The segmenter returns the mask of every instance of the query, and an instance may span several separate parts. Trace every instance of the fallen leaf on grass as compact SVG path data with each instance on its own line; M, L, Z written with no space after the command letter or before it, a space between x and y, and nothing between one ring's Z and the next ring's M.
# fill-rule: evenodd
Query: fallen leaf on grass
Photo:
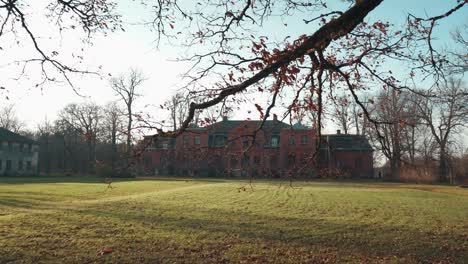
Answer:
M109 247L107 247L103 248L100 252L99 255L103 255L112 253L113 252L113 248Z

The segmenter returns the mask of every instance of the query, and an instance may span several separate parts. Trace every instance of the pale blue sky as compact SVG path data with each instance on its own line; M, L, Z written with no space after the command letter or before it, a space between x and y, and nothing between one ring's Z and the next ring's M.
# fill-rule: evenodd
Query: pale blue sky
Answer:
M138 108L142 110L145 106L150 104L159 105L173 93L180 83L179 75L187 69L188 65L168 61L175 58L183 50L173 45L168 45L164 40L158 50L154 48L154 35L145 28L133 24L141 21L145 16L145 10L135 1L123 0L119 2L126 23L126 32L110 33L107 37L99 36L94 39L93 45L85 50L85 64L95 69L98 65L103 65L103 71L114 74L125 71L131 66L140 68L149 79L144 84L141 91L145 96L137 102ZM103 104L115 98L106 81L91 76L87 76L75 80L80 87L80 91L86 98L76 95L69 87L56 84L50 84L42 90L33 87L27 79L23 79L19 82L11 78L15 76L15 70L10 67L4 67L5 63L27 54L28 45L20 46L13 44L12 39L2 38L0 43L8 53L0 51L0 75L3 81L9 89L10 100L6 101L4 96L0 96L0 104L15 103L20 117L27 122L31 128L47 117L50 121L55 119L57 111L69 103L90 100ZM408 12L424 17L439 14L448 10L457 1L427 0L386 0L367 18L371 21L377 18L390 21L398 25L403 23ZM270 19L262 30L264 34L281 39L289 35L294 37L304 33L311 34L317 26L305 25L302 21L305 16L295 17L275 17ZM468 23L468 8L463 8L440 25L434 35L438 40L437 45L448 45L449 32L455 28L455 24L462 25ZM64 53L78 52L81 46L72 35L67 35L73 39L69 42L66 34L62 41ZM34 24L37 30L45 35L49 33L44 21L38 17ZM60 42L57 38L50 40L43 38L39 40L48 48L52 48ZM349 5L339 1L330 1L329 6L336 4L342 9ZM243 119L247 114L240 112L234 117ZM147 111L151 111L158 116L157 108L148 108ZM334 127L330 125L328 131L333 131ZM31 78L38 77L31 73ZM35 12L33 7L30 12ZM287 27L282 25L288 23Z

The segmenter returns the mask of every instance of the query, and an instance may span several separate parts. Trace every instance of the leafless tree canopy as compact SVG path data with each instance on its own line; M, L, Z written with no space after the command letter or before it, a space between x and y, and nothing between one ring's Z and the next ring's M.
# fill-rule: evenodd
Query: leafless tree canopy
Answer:
M75 55L73 64L64 62L59 51L60 47L58 46L50 48L43 44L44 36L32 25L31 14L36 13L42 14L47 17L50 24L49 29L59 36L66 31L81 32L83 40L90 41L93 34L97 32L103 32L114 31L121 28L120 15L115 13L116 2L106 0L95 0L91 1L77 0L59 0L43 1L34 3L30 1L20 0L0 0L0 51L7 47L1 45L3 39L14 39L17 45L21 45L32 46L34 53L32 57L16 62L22 65L22 71L21 75L26 74L33 66L39 68L43 78L36 83L36 87L42 87L49 82L65 82L75 90L75 83L70 79L70 74L88 74L96 72L75 66L78 62L83 60L83 55ZM23 39L26 43L22 43Z
M452 87L451 73L463 74L466 70L466 27L460 25L453 33L454 47L442 48L435 44L434 35L443 20L466 9L467 0L454 1L446 10L423 17L408 14L405 21L383 21L378 18L368 19L369 15L385 1L383 0L342 1L346 5L340 10L331 8L328 1L314 0L269 0L221 1L205 0L190 2L175 0L143 1L152 16L146 25L152 29L157 41L165 40L181 46L187 55L179 59L190 62L194 65L185 75L185 97L188 101L184 119L178 113L169 132L158 126L158 136L178 136L202 114L205 109L221 105L223 109L230 109L247 102L255 106L261 119L266 121L276 109L282 110L281 119L297 119L311 111L317 132L321 133L323 115L326 111L325 102L332 100L338 108L353 104L354 122L363 131L373 128L375 141L390 160L400 160L400 151L415 140L401 141L400 135L416 133L401 127L420 122L417 118L411 121L400 106L400 101L407 101L407 92L428 98L439 92L446 99L444 87ZM96 32L105 32L120 29L120 16L115 13L116 2L103 0L89 1L48 1L45 7L57 30L82 30L88 39ZM24 62L25 67L30 63L40 64L45 82L57 80L49 74L50 66L72 85L67 73L86 72L62 63L56 51L43 49L39 40L29 26L26 1L14 0L0 0L0 40L7 34L25 34L33 45L37 56ZM128 75L112 78L111 85L127 108L127 146L130 151L132 122L132 105L137 95L136 88L145 80L138 71L132 70ZM263 34L264 27L279 16L301 17L305 30L298 36L287 36L279 40ZM439 143L452 129L452 117L439 115L440 121L434 128L433 136ZM387 66L392 64L405 65L404 74L396 74ZM431 127L426 109L420 109L425 124ZM386 97L371 98L383 90ZM288 32L287 26L276 21L278 27L284 27L284 32ZM457 93L456 102L464 102ZM451 108L447 105L442 111L449 112ZM348 126L347 116L342 124ZM417 86L423 82L426 89ZM370 97L366 92L374 92Z
M121 74L120 76L111 78L110 83L111 87L119 98L125 105L125 113L127 120L127 127L126 131L127 141L127 149L128 155L129 157L131 152L132 138L132 133L134 113L134 102L140 95L137 91L138 87L145 81L145 78L140 70L134 69L130 69L129 74Z
M10 104L4 106L0 108L0 127L17 133L21 131L25 127L25 123L19 119L19 118L16 113L14 104Z

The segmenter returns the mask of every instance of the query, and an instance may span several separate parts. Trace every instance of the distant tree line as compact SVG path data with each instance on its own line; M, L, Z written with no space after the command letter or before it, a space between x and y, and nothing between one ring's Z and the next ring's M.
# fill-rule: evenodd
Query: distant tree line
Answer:
M365 103L371 117L379 123L378 127L373 126L354 101L343 95L328 99L327 106L324 110L324 117L334 122L344 134L358 134L368 137L375 149L376 159L386 160L383 169L386 177L395 180L406 180L452 182L466 179L468 175L468 148L464 139L468 122L468 89L462 79L453 77L442 86L436 86L429 90L401 91L387 89L368 99ZM144 80L142 73L132 69L127 76L122 75L111 80L111 85L119 99L100 106L91 102L67 104L58 114L58 118L53 121L44 120L34 131L24 130L26 124L17 117L13 104L1 108L0 126L30 136L40 143L40 169L42 173L74 173L86 174L103 172L109 174L127 173L135 160L134 146L137 142L134 136L135 124L134 117L142 118L133 112L133 104L138 96L136 89ZM163 106L169 110L167 126L175 130L179 128L188 110L188 99L180 92L172 96ZM217 122L224 116L230 114L229 110L219 107L196 115L196 124ZM317 126L315 111L303 111L293 117L294 120L310 126Z
M369 121L355 103L344 96L334 100L334 104L329 111L329 116L344 133L355 133L368 136L376 152L376 157L384 158L387 177L396 180L429 180L443 182L453 182L458 178L468 179L468 149L466 140L468 123L468 88L461 78L452 77L447 80L444 85L436 86L429 90L399 91L392 89L386 89L367 101L366 106L372 118L378 122L378 127L371 126Z
M138 96L137 89L145 79L139 70L131 69L129 73L110 78L110 85L117 97L117 101L111 101L104 105L99 105L93 102L71 103L60 110L55 121L45 120L38 125L36 129L30 130L25 129L26 125L16 114L13 103L0 108L0 127L25 135L37 141L40 145L39 166L41 173L54 173L87 174L97 173L109 176L114 175L128 176L131 165L132 149L135 142L134 134L135 124L133 120L135 115L134 103Z

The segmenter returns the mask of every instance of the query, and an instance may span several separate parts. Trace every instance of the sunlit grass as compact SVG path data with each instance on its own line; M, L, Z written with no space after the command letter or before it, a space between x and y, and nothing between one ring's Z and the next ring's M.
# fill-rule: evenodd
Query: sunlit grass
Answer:
M62 263L116 262L121 263L221 263L254 263L319 263L330 262L409 263L432 262L464 263L468 258L468 190L455 187L385 183L333 182L293 182L293 188L281 181L255 181L252 189L248 186L240 180L142 179L114 182L111 189L98 178L0 178L0 263L35 263L39 262ZM112 253L100 255L102 248L112 248Z

